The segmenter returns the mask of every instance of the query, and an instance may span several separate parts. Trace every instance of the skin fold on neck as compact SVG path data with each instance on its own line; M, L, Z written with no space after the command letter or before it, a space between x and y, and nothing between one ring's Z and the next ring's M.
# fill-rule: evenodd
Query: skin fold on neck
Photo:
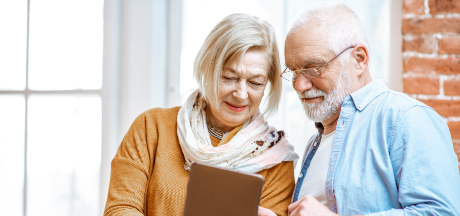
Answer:
M206 109L206 119L208 123L218 130L225 132L229 132L233 130L235 127L230 126L223 124L219 124L219 122L214 119L210 109L207 106Z
M322 122L324 129L323 135L326 135L331 133L335 131L336 129L337 122L340 115L340 110L342 109L339 109L332 117Z

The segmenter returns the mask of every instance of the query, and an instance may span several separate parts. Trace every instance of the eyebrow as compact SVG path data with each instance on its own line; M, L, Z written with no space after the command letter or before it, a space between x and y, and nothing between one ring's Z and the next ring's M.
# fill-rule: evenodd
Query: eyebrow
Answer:
M300 68L304 68L310 65L315 64L319 64L321 65L326 63L326 61L319 59L309 59L301 63L302 67ZM294 68L289 65L285 63L285 66L288 68Z
M229 72L234 73L232 74L237 74L237 73L234 69L229 67L225 67L222 72L225 72L227 70ZM254 74L252 73L250 74L254 76L250 77L250 78L254 78L261 77L266 78L268 77L263 74L256 74L258 73Z
M223 72L227 70L228 71L232 73L236 73L236 72L233 68L229 67L225 67L222 71Z

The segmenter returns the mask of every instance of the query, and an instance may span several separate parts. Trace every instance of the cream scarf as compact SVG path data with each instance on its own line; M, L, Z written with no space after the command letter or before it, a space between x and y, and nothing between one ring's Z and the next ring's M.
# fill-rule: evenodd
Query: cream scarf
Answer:
M250 173L255 173L265 169L268 169L284 161L293 161L295 165L299 157L294 151L294 147L288 143L283 131L277 131L274 127L268 126L263 116L258 111L246 122L241 130L227 143L218 147L212 147L209 133L207 129L205 108L206 104L198 90L191 94L183 106L180 108L177 119L178 126L177 131L180 145L186 161L184 168L188 171L192 162L201 162L220 167L227 168Z

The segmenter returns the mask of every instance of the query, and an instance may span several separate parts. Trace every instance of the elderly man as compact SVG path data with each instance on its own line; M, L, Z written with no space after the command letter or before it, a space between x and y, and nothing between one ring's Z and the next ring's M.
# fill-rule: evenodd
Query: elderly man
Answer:
M292 80L294 89L297 91L308 117L316 122L318 133L309 140L302 166L289 210L290 216L309 215L460 215L460 179L457 159L454 153L449 130L443 119L430 107L401 93L389 90L382 81L372 81L368 67L369 57L369 47L366 34L356 15L346 6L339 3L327 2L314 5L303 11L297 16L287 36L285 44L285 57L287 68L282 75ZM260 208L259 215L274 215L269 210Z

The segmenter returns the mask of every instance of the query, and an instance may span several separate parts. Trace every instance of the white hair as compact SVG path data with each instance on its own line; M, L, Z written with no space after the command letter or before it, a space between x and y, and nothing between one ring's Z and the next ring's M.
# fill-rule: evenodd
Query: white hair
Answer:
M313 22L317 25L317 29L315 32L321 33L325 37L326 41L323 46L337 54L339 53L349 46L361 43L367 47L369 55L370 53L370 48L367 35L360 21L354 12L347 6L341 2L333 1L326 1L324 2L314 3L302 9L296 15L292 21L287 36L287 38L294 34L304 26ZM350 54L350 49L338 57L339 60L343 66L347 66Z
M365 45L370 53L370 48L367 36L361 22L353 11L343 3L331 1L310 4L307 8L303 8L295 17L292 22L287 37L287 39L308 24L314 24L316 29L315 32L321 34L325 39L325 43L320 45L338 54L351 45L355 45L360 43ZM341 63L342 67L340 71L340 75L334 88L328 95L323 90L317 89L313 89L302 92L298 92L299 98L313 98L322 96L325 99L319 104L302 102L306 115L314 121L321 122L333 116L341 106L343 99L350 93L352 82L348 68L350 56L350 49L339 56L338 59Z

